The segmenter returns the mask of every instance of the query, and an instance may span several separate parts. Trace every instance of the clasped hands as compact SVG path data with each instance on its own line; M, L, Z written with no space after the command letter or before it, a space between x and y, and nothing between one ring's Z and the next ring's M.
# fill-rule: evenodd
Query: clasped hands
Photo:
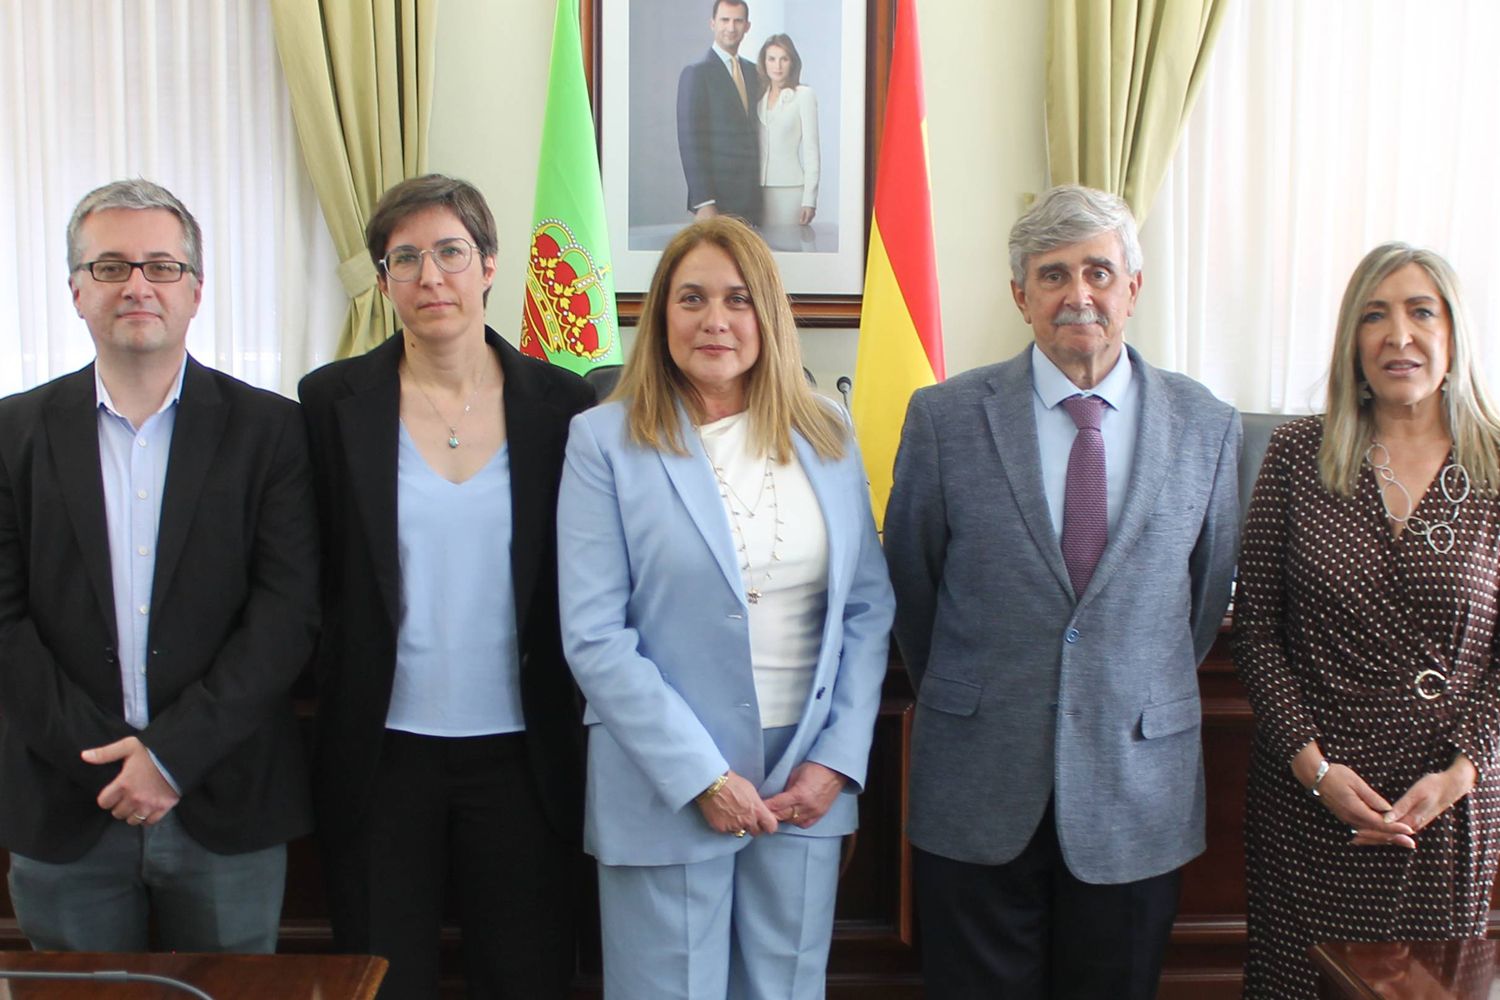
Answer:
M791 770L785 790L765 799L761 798L756 788L748 780L732 771L728 772L728 779L716 793L696 802L709 826L720 833L754 835L774 833L782 822L806 829L825 816L848 780L841 774L820 764L805 761Z
M1445 771L1429 773L1417 780L1393 805L1366 783L1351 767L1332 762L1318 787L1320 802L1353 831L1352 845L1361 846L1399 846L1415 851L1417 833L1471 791L1477 779L1477 770L1465 755L1459 754ZM1306 788L1323 756L1315 743L1309 743L1293 760L1293 773Z
M100 808L130 825L151 825L161 820L178 802L179 798L156 765L144 744L136 736L130 736L105 746L84 750L81 755L85 762L94 765L106 765L121 761L119 773L99 794L96 801Z

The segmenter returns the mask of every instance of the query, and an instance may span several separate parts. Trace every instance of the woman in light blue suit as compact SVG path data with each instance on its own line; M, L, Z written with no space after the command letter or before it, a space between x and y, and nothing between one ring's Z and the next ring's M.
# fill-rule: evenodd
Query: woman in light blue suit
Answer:
M584 845L598 860L607 999L822 998L842 836L854 830L885 667L893 600L870 511L862 466L845 421L805 386L793 317L769 249L744 223L720 216L685 228L664 251L648 293L633 353L612 399L572 422L558 513L563 628L566 655L588 702L589 754Z

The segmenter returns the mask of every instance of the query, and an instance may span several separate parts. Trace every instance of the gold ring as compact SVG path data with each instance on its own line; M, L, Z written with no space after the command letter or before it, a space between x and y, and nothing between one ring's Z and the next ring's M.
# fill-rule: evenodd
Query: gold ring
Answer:
M799 806L794 805L791 816L791 820L794 822L798 819L799 813Z
M738 838L745 838L747 830L743 829L735 831L734 835Z
M133 814L133 818L139 822L144 823L148 819L148 815L137 814Z

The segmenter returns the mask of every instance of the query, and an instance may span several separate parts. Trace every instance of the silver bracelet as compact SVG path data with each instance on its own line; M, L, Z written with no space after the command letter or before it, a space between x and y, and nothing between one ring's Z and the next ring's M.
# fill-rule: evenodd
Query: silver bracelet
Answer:
M1321 761L1316 771L1314 780L1308 788L1308 792L1314 797L1321 797L1319 786L1321 782L1326 776L1330 769L1330 763L1325 756Z

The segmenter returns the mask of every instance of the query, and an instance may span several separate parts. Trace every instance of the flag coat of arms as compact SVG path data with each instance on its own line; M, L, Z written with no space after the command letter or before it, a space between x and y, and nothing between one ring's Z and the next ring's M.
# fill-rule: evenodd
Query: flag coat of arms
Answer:
M520 349L524 353L583 374L593 367L622 363L614 288L594 126L583 70L578 0L558 0L556 13L526 281Z

